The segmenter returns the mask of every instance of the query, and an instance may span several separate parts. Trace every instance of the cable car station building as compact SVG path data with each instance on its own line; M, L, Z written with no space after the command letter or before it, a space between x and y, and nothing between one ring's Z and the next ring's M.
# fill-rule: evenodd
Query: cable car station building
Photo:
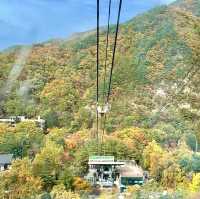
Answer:
M88 167L89 165L89 170L88 174L85 178L92 184L90 185L99 185L102 187L112 187L115 185L119 187L121 191L123 186L123 191L127 186L135 184L142 184L143 182L143 170L135 164L135 161L116 161L114 160L114 156L90 156L89 158Z

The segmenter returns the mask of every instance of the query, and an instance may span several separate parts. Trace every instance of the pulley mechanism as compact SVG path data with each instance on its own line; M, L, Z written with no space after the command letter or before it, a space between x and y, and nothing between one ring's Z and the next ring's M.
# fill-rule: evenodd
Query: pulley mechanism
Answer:
M97 113L102 117L106 114L111 110L111 104L107 103L103 105L99 105L97 102Z

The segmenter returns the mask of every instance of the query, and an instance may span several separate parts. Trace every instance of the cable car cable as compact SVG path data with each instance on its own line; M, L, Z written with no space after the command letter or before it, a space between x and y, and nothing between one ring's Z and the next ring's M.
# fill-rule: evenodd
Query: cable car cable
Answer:
M96 50L97 50L96 54L97 52L96 60L97 58L96 62L97 60L96 71L96 93L97 91L96 96L96 102L98 106L99 98L99 17L100 5L99 0L97 0L97 36L96 34L97 40L97 45ZM96 136L97 142L98 144L99 130L99 117L98 112L96 109L96 115L97 125L97 129Z
M104 70L104 79L103 94L103 103L106 103L106 78L107 70L108 54L109 38L110 28L110 24L111 12L112 0L109 0L108 18L107 25L106 41L105 57ZM104 115L103 122L102 137L102 141L103 143L103 138L105 131L106 115Z
M97 84L97 97L96 95L97 109L96 113L97 115L97 136L96 134L97 139L98 149L98 154L99 152L99 113L98 109L99 97L99 34L99 24L100 4L100 0L97 0L97 70L97 80L96 78ZM105 94L105 102L108 106L109 99L111 92L111 87L113 71L114 66L115 62L115 56L116 52L118 35L119 29L120 18L122 5L122 0L120 0L119 5L117 20L116 32L115 33L114 44L112 57L112 61L110 73L109 78L109 84L107 96ZM108 27L106 39L106 57L104 69L105 76L104 79L104 83L105 89L106 81L107 64L108 54L108 47L109 39L110 25L111 7L112 3L111 0L109 2L108 25ZM105 108L104 106L102 110L101 107L100 106L101 111L100 113L104 115L106 114L107 110L103 110L104 109L108 109L105 104ZM103 128L103 134L105 130L106 117L104 117Z
M108 15L107 28L106 41L106 45L105 54L106 52L105 56L104 71L104 81L103 96L104 102L106 101L105 96L106 98L105 94L106 95L105 91L106 89L106 77L107 69L108 53L109 38L110 28L110 24L111 12L112 0L109 0L109 6Z
M111 88L112 80L113 70L115 62L115 58L117 43L119 28L120 19L122 4L122 0L120 0L119 5L118 15L117 20L117 25L115 35L114 48L113 48L112 63L111 68L109 81L109 85L107 97L107 102L109 102L109 98L111 94Z
M118 37L119 27L121 12L122 4L122 0L120 0L119 5L118 13L117 22L116 30L115 35L114 46L113 48L112 61L110 75L109 80L109 84L107 96L105 100L105 103L108 104L110 95L111 93L111 86L112 80L113 70L115 62L115 57L117 45L117 41ZM103 131L103 135L105 131L106 121L107 118L105 114L104 118ZM111 5L111 1L109 4L109 10L110 12ZM108 21L110 22L110 18ZM110 26L111 25L107 26L110 27Z

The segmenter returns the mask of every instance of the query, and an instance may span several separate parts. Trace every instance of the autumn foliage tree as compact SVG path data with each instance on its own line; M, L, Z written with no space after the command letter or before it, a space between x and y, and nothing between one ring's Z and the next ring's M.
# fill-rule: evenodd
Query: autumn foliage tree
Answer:
M13 199L17 199L22 198L22 199L36 197L40 192L41 194L42 186L42 180L38 177L33 175L32 166L31 161L26 158L21 160L17 160L13 162L11 170L7 171L6 172L1 174L0 179L1 177L0 189L1 193L0 194L4 198L8 197Z
M61 159L63 152L63 148L55 143L51 141L47 141L45 145L41 152L37 154L33 162L33 171L34 175L39 176L42 180L44 189L48 190L52 188L56 183L56 180L58 180L59 170L60 172L62 161L61 163Z

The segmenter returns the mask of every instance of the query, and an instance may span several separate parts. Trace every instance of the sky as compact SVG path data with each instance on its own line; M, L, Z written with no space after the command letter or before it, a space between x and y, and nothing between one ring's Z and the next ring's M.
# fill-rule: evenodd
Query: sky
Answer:
M66 38L74 33L86 31L95 28L96 22L96 0L0 0L0 50L7 48L13 45L28 44L37 43L56 38ZM123 0L123 3L121 17L121 22L127 21L133 17L150 9L158 5L165 4L169 4L175 0ZM108 7L108 0L100 0L101 8L100 14L101 21L101 25L105 25L106 23ZM113 0L112 13L112 23L115 23L118 5L119 0Z

